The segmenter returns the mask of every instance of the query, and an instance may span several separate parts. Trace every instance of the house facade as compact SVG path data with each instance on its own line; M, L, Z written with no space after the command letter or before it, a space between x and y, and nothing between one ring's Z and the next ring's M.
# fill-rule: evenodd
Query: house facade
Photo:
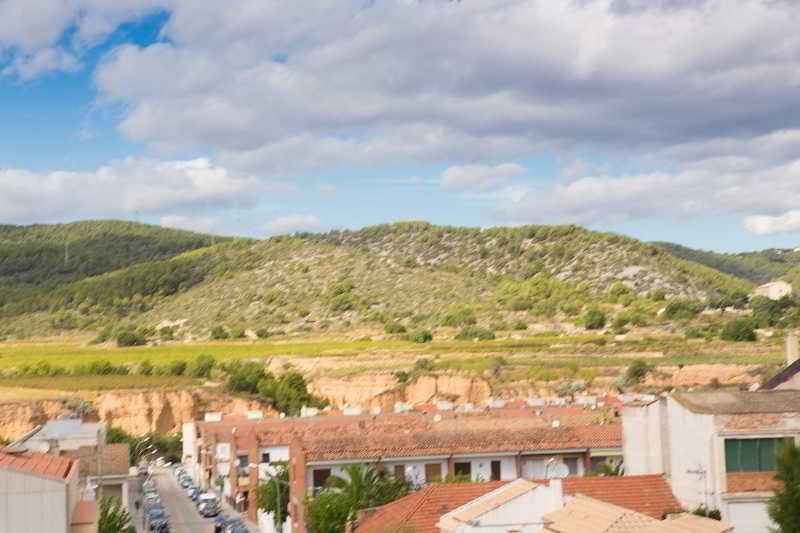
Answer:
M758 286L754 291L754 295L761 296L774 300L779 300L792 294L792 285L784 281L774 281Z
M196 479L202 486L217 488L227 500L255 520L255 488L259 482L268 480L276 463L288 463L290 478L290 513L294 531L305 531L304 499L323 486L330 476L344 476L349 465L371 465L404 479L414 488L455 476L475 481L505 481L521 478L537 479L557 474L583 476L601 461L622 457L620 424L562 425L551 420L541 410L524 413L504 414L496 412L450 415L411 413L371 416L339 416L277 420L203 422L184 426L184 432L191 435L184 443L184 462L191 465Z
M22 448L0 450L0 533L95 533L97 529L95 501L81 501L78 477L79 461L61 456L27 451Z
M774 489L775 455L783 442L796 441L800 435L800 391L786 390L751 392L735 391L682 392L647 404L626 407L623 411L623 440L626 474L646 474L663 473L669 481L676 496L684 507L691 510L701 506L720 511L724 520L732 524L737 533L762 533L769 530L770 524L766 504Z

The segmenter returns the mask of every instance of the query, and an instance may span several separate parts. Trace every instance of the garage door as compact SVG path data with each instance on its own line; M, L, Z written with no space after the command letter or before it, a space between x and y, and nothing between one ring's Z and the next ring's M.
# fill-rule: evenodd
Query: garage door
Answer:
M765 503L755 502L728 502L728 516L724 519L734 525L736 533L768 533L771 524L767 512L767 507Z

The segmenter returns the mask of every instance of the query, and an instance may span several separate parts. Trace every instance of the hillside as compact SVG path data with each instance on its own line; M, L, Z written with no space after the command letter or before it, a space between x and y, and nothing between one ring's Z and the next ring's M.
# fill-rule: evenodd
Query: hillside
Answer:
M785 277L797 278L800 265L800 252L792 250L774 249L752 252L729 254L698 250L670 243L652 243L669 254L681 259L698 263L727 274L757 284L762 284L778 278Z
M203 245L203 236L178 234L186 240L165 249L150 244L121 258L133 264L94 276L81 277L86 271L68 271L59 280L80 279L39 290L1 306L0 334L22 335L70 330L87 330L181 322L187 335L205 337L212 327L223 325L230 330L307 331L354 330L363 325L401 323L405 328L460 326L476 323L496 329L538 318L577 322L587 305L605 305L609 312L655 317L660 304L647 297L654 292L671 297L713 298L750 289L748 283L702 265L673 257L660 248L618 235L599 233L572 226L530 226L511 228L474 229L436 226L425 223L399 223L360 230L273 238L265 241L235 240L175 255L168 254L181 246ZM103 244L86 242L85 248L100 253ZM158 252L168 257L146 260ZM97 240L104 242L105 234L97 232ZM162 235L169 242L172 230ZM136 226L131 240L138 238Z
M66 224L19 226L0 226L0 309L7 302L27 298L82 279L117 270L146 261L158 261L172 257L185 251L207 246L210 241L210 236L184 231L122 221L86 221Z

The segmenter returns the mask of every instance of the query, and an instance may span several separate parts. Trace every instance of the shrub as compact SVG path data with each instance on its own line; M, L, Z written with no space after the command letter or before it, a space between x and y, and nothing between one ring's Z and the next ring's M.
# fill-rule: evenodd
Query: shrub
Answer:
M606 314L600 309L595 307L591 307L585 312L582 318L582 323L585 328L589 330L595 330L604 328L607 320Z
M651 367L644 360L638 359L632 362L627 369L625 375L625 384L637 384L643 382L647 375L651 371Z
M187 362L179 360L174 361L170 362L167 368L167 374L174 376L181 376L185 374L187 366Z
M400 371L395 371L393 374L396 379L397 379L399 383L403 384L407 383L410 379L411 378L411 374L407 371L399 370Z
M704 303L693 300L680 299L669 302L664 311L664 317L668 319L689 320L696 317L704 308Z
M237 328L232 328L230 332L230 337L236 339L246 338L246 333L244 329L240 327L235 327Z
M152 363L148 360L144 360L138 365L137 373L141 375L148 376L152 375L154 369Z
M461 306L450 306L445 312L441 321L441 325L455 327L472 325L477 322L474 311L469 308Z
M213 327L210 333L210 338L213 340L224 340L229 338L230 336L227 330L222 326L218 326Z
M408 340L412 342L419 343L425 343L433 341L433 335L430 331L426 330L418 330L408 335Z
M175 335L176 329L173 327L166 326L159 329L159 336L162 341L170 341L175 339Z
M384 331L388 334L399 334L406 333L406 327L401 324L393 322L390 322L384 325Z
M213 356L201 354L188 365L187 374L194 378L207 378L210 376L211 372L214 367L216 362Z
M261 328L255 331L257 337L262 339L270 337L272 334L269 329L265 328Z
M117 343L118 347L123 347L142 346L147 344L147 339L140 331L128 330L120 333L117 337Z
M413 368L414 372L421 372L432 371L435 367L435 363L431 359L425 358L420 358L415 361Z
M495 334L490 330L476 326L469 326L462 329L455 337L456 340L495 340Z
M511 329L519 331L526 330L528 329L528 325L524 322L520 321L515 321L511 323Z
M751 342L757 340L757 336L751 320L743 318L739 318L726 323L720 334L720 338L727 341L744 342Z

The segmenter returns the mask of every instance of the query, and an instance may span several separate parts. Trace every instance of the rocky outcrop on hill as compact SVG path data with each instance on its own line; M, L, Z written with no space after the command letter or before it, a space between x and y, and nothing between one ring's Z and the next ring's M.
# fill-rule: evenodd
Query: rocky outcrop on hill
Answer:
M23 435L35 427L48 421L70 412L63 401L57 400L42 400L38 401L19 401L4 403L0 403L0 437L13 440Z

